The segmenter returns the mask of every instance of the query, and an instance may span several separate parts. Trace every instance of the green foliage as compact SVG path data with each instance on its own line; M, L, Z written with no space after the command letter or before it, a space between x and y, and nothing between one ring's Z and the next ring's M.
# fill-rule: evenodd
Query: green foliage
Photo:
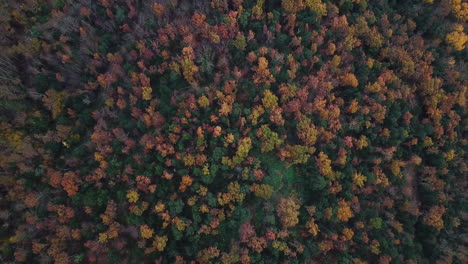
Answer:
M370 220L370 224L373 228L377 229L381 229L382 225L382 219L379 217L375 217L377 218L371 218Z
M294 171L294 167L287 167L275 157L271 155L265 155L267 154L261 156L262 163L265 168L268 168L267 174L265 178L264 182L272 186L275 191L279 191L287 193L294 182L295 182L296 178Z

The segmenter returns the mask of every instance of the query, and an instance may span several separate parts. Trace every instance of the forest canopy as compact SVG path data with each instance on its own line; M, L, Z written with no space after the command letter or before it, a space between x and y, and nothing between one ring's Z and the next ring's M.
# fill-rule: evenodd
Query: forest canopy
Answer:
M468 2L460 0L148 0L0 0L0 263L275 263L424 264L467 263L466 232L467 209L466 194L467 108Z

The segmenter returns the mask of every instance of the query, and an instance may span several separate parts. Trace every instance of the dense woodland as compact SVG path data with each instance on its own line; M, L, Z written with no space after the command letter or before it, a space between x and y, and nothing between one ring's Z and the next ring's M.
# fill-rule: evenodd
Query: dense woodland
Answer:
M468 2L460 0L144 0L2 0L0 6L0 263L269 263L418 264L467 263L467 169L466 159L468 126L467 111Z

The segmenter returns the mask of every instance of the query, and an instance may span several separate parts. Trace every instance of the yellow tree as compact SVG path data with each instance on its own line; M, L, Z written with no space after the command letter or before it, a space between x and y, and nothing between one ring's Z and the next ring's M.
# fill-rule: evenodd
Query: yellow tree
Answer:
M298 218L300 205L298 204L294 198L281 198L276 208L277 212L277 214L279 217L283 227L286 228L292 227L298 224L299 220Z
M261 151L262 153L271 151L279 147L283 142L283 140L279 138L279 137L278 133L272 131L267 125L263 125L257 132L257 136L260 137L261 141Z
M309 146L313 146L315 144L318 134L318 129L316 129L315 125L311 123L310 119L306 117L302 117L298 123L297 126L297 134L300 140L305 143L305 145Z
M338 204L339 207L337 212L337 216L341 221L346 222L351 218L353 217L353 214L350 207L349 203L344 200L340 200Z
M255 72L254 76L252 77L255 79L252 81L256 84L264 84L269 85L274 82L275 82L275 79L268 68L268 60L264 57L259 57L258 60L258 66L252 68Z
M314 160L316 160L316 164L319 169L320 173L324 176L328 178L333 179L334 178L334 174L332 170L331 164L331 160L328 157L328 155L322 152L320 152L318 156L319 157Z
M239 141L238 148L234 157L231 159L227 157L223 157L222 162L224 164L226 164L232 167L233 167L241 163L248 155L248 154L252 148L252 142L251 138L247 137L243 138Z

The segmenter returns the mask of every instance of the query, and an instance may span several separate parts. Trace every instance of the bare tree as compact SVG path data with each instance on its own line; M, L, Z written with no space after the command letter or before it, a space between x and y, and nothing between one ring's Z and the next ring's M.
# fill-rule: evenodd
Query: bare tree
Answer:
M0 54L0 98L8 98L18 96L20 92L18 88L20 81L19 74L16 66L14 62L10 57Z

